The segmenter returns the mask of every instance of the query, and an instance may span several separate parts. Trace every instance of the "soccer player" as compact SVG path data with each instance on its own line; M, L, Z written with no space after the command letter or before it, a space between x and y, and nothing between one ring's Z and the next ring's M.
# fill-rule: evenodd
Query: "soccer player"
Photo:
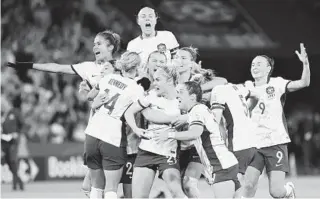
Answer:
M17 185L19 186L20 190L24 190L24 185L18 174L19 163L18 158L18 144L22 126L22 119L20 111L11 104L8 100L1 96L1 115L2 119L1 126L2 124L1 133L1 149L4 153L4 161L8 164L9 168L12 173L13 179L12 185L13 190L17 190Z
M213 186L215 197L220 198L232 198L236 189L238 189L240 185L237 178L238 168L238 162L233 153L229 151L224 140L219 131L219 125L215 120L214 116L208 107L203 104L201 104L202 92L200 85L195 82L186 82L177 86L179 103L180 110L188 112L188 122L189 126L187 131L175 132L177 131L154 132L154 140L160 142L172 139L188 141L192 141L201 151L200 155L204 161L203 163L212 168Z
M213 113L217 122L220 123L223 117L225 118L228 142L228 149L234 153L239 163L239 169L238 178L241 183L246 170L249 164L252 160L256 152L255 127L251 119L251 115L245 98L251 97L258 98L242 85L237 85L228 83L230 84L224 85L219 85L213 88L211 95L211 110ZM221 134L225 134L226 132L220 130ZM240 194L240 190L236 192Z
M133 198L149 198L150 191L153 184L155 175L157 170L159 171L159 178L162 178L167 185L173 197L178 198L186 198L181 186L181 180L178 162L177 159L177 140L168 140L162 143L158 143L153 140L142 139L139 148L138 154L134 165L133 180ZM159 67L154 76L154 90L151 90L147 96L135 103L126 111L125 116L127 122L135 133L140 136L144 134L144 130L137 127L134 118L134 114L141 111L148 123L148 131L165 132L170 129L170 121L163 122L161 119L154 114L154 110L160 111L170 117L176 117L180 115L180 111L178 107L178 102L175 87L177 80L176 72L168 67Z
M205 91L210 91L216 85L224 84L227 82L226 79L219 77L214 77L213 72L203 69L202 69L200 65L195 62L197 58L197 49L190 47L185 47L178 49L176 53L172 62L172 65L178 69L179 75L179 83L182 83L193 80L197 80L197 81ZM182 141L180 145L181 149L179 157L180 161L180 166L183 176L183 186L184 190L188 197L195 198L199 197L198 182L203 172L203 166L201 163L200 159L194 146L191 142L187 141ZM175 121L174 124L180 126L187 123L187 117L183 120ZM210 95L209 96L206 101L209 101Z
M166 50L165 53L168 61L170 61L173 53L179 46L177 40L171 31L157 31L155 28L157 21L158 17L154 9L147 7L143 7L139 12L137 18L137 22L140 27L141 31L141 35L130 41L127 46L127 50L136 52L140 55L142 62L143 67L147 62L147 60L151 52L158 50L158 46L164 46Z
M165 66L167 63L167 58L164 53L163 53L159 51L152 51L154 52L150 53L149 57L148 57L146 65L145 65L139 74L139 76L145 77L149 78L152 83L153 81L153 76L156 71L159 67Z
M141 60L138 54L133 52L125 52L117 62L121 67L121 74L113 74L104 76L96 86L100 93L94 98L92 105L93 113L86 129L86 141L85 145L87 165L90 169L92 182L101 180L101 170L103 170L106 181L106 185L104 191L104 198L117 198L117 189L122 176L123 166L125 165L127 158L127 150L126 152L127 141L126 136L122 130L123 128L123 115L127 108L135 101L143 96L144 92L134 79L137 74L137 68L140 64ZM93 182L92 185L90 198L103 198L103 190L95 188Z
M289 170L287 145L290 141L286 126L286 121L284 115L283 108L285 96L286 93L296 91L310 85L310 71L308 57L304 45L300 43L300 52L295 51L299 59L303 64L303 71L300 79L293 81L287 80L281 77L271 78L271 74L274 66L274 60L264 55L257 56L253 59L251 67L251 73L254 79L254 82L248 81L244 84L251 90L255 90L260 97L257 105L252 112L252 120L258 125L257 132L259 148L248 168L245 174L245 179L243 197L254 197L259 177L265 166L269 179L269 191L272 197L277 198L295 198L294 187L292 182L285 183L285 175Z

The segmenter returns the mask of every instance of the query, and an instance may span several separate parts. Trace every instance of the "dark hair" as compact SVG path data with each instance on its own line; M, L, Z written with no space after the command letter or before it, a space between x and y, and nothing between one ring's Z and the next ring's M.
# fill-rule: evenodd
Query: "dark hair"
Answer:
M257 55L264 58L267 60L268 64L271 68L270 72L269 73L268 78L270 78L274 69L274 64L275 62L273 61L275 60L266 55Z
M160 18L159 17L159 14L155 11L156 10L150 7L146 6L140 9L138 14L136 16L136 20L138 23L139 14L143 8L144 9L147 8L153 10L155 14L156 19Z
M194 48L190 46L191 47L183 47L177 50L181 50L189 52L191 56L191 61L196 61L198 54L198 49L196 48Z
M104 39L109 41L111 46L112 44L114 47L112 52L113 54L118 52L120 48L121 39L119 35L118 34L113 32L114 31L107 30L100 32L96 35L102 36Z
M185 82L184 84L186 87L190 95L195 94L196 96L196 100L197 102L201 102L202 98L202 90L200 84L196 83L198 82L191 81L187 81L189 82Z

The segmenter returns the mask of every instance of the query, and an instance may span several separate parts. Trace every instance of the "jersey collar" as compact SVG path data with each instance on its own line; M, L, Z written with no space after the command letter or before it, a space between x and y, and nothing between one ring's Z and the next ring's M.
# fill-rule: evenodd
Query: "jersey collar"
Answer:
M158 31L155 31L155 33L154 37L156 37L158 33ZM142 41L144 39L141 33L140 38Z

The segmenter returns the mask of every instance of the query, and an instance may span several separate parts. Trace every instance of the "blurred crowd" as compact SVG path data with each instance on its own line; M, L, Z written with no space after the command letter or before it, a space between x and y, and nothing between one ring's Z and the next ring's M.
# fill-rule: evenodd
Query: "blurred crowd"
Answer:
M10 68L3 67L3 63L9 61L30 61L42 63L51 62L70 64L77 63L84 61L95 60L92 51L94 35L98 32L107 28L119 33L125 42L135 37L139 31L138 27L122 12L107 0L70 0L66 1L62 0L2 0L2 4L1 67L1 99L7 100L20 109L24 119L23 132L30 142L53 143L61 143L67 141L83 141L85 128L88 120L89 107L84 97L79 94L78 87L80 80L77 76L54 74L32 70L18 72ZM305 173L318 173L320 166L320 117L319 113L314 113L310 107L301 105L287 115L289 131L292 139L289 150L294 153Z

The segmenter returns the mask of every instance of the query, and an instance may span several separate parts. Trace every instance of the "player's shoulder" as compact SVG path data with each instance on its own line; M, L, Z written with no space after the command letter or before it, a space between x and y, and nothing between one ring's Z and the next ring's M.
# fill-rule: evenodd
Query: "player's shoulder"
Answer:
M209 110L207 106L203 104L197 104L190 110L189 114L200 114L208 112L208 110Z
M269 81L271 83L276 83L286 80L282 77L278 76L279 77L271 77Z
M212 92L217 93L223 93L229 86L230 88L230 84L222 84L224 85L219 85L215 86L212 90Z
M249 88L254 87L254 82L250 80L246 80L248 81L245 81L244 85L243 83L244 86Z
M157 34L160 36L174 36L174 35L171 31L165 30L160 30L162 31L157 31Z
M132 47L134 47L139 44L141 40L141 36L140 35L138 36L130 41L129 41L127 46L127 50L131 50Z

